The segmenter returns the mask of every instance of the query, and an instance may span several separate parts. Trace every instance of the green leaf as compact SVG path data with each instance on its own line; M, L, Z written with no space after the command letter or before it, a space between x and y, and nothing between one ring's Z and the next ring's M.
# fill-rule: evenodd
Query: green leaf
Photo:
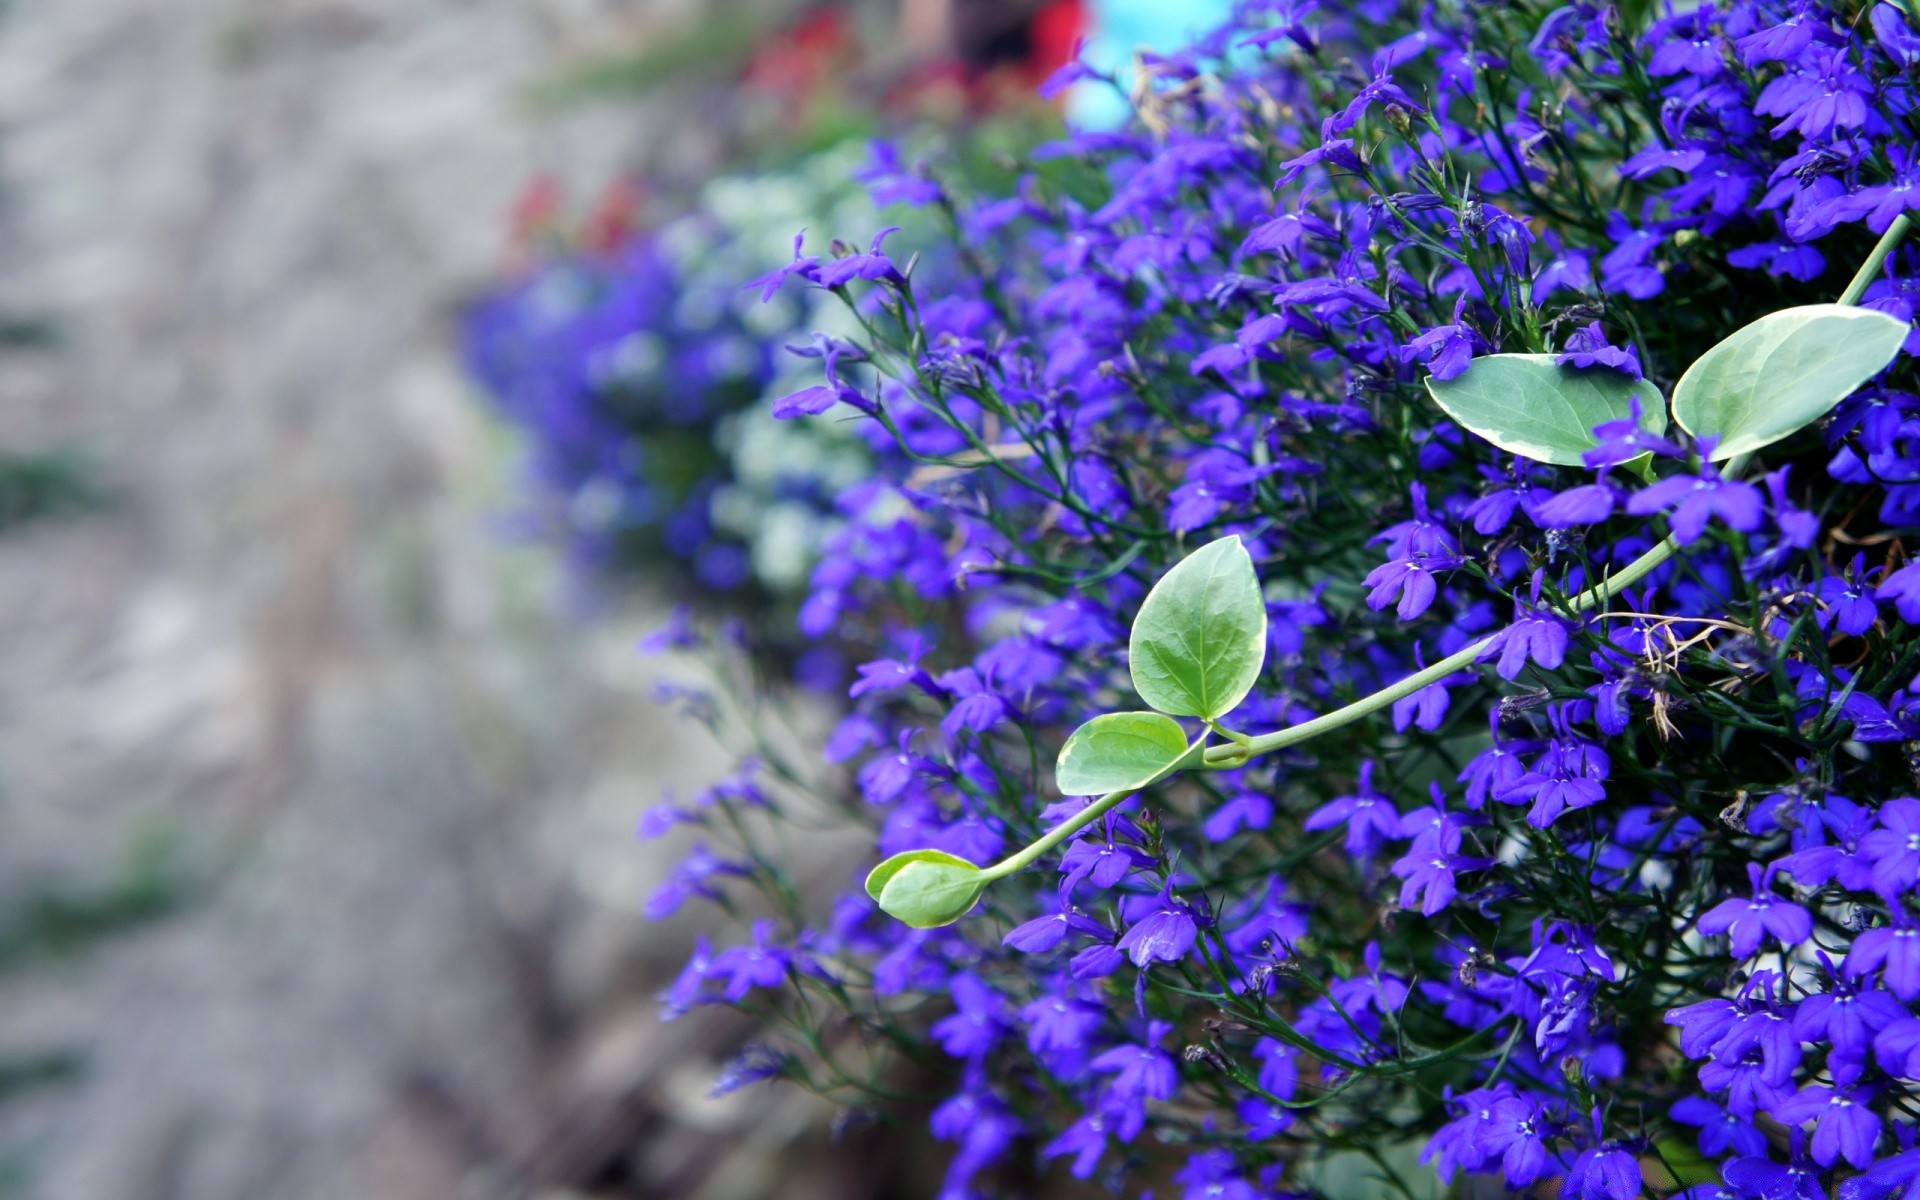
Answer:
M1056 782L1064 796L1093 796L1145 787L1170 773L1187 759L1192 748L1182 727L1170 717L1154 712L1129 712L1100 715L1084 724L1069 737L1056 762Z
M936 861L952 865L973 866L968 861L942 851L926 849L901 852L890 857L871 870L865 882L865 890L875 901L879 899L886 883L905 866L916 861Z
M1130 643L1131 676L1136 690L1152 708L1171 715L1216 719L1235 708L1251 689L1264 663L1267 619L1264 601L1251 558L1237 536L1228 536L1199 549L1168 571L1148 594L1133 624Z
M1893 361L1910 330L1909 324L1877 311L1832 303L1778 310L1738 330L1694 361L1675 387L1672 410L1677 423L1696 438L1719 438L1711 457L1715 462L1755 451L1812 424Z
M1656 434L1664 432L1667 422L1664 399L1654 385L1606 368L1579 369L1559 366L1551 354L1499 354L1474 359L1465 372L1447 381L1428 377L1426 386L1438 405L1458 424L1500 448L1545 463L1581 467L1583 453L1598 444L1591 430L1599 424L1631 418L1633 397L1640 397L1642 427Z
M889 858L870 873L866 883L867 891L877 900L882 910L914 928L932 928L952 924L974 907L988 882L983 871L972 863L942 851L927 849L904 852Z

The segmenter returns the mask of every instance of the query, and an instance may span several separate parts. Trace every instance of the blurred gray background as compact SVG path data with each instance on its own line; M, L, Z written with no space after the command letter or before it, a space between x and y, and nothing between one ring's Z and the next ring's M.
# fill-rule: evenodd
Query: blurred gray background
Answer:
M708 1099L715 1061L739 1033L719 1017L661 1025L650 995L684 955L688 930L646 926L637 912L665 851L635 841L633 821L666 784L692 787L723 769L717 750L649 699L660 664L633 649L657 616L643 599L584 624L561 610L549 554L504 543L488 526L511 486L508 447L461 376L450 348L457 305L497 271L511 201L536 170L591 191L690 124L671 98L544 111L525 102L528 87L609 43L641 43L674 6L638 0L13 0L0 5L0 316L21 334L0 351L0 450L79 448L98 488L92 505L0 535L0 1123L0 1195L105 1200L550 1196L846 1197L870 1192L882 1167L826 1149L820 1106L793 1090Z

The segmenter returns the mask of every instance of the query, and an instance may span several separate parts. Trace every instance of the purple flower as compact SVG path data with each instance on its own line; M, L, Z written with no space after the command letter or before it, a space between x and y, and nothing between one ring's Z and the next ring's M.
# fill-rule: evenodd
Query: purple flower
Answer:
M1111 939L1112 931L1098 921L1082 913L1076 908L1063 904L1059 911L1030 919L1007 933L1002 940L1006 946L1027 953L1041 953L1057 948L1072 934L1076 933Z
M1891 573L1877 586L1873 594L1876 601L1892 603L1902 620L1909 624L1920 625L1920 562L1914 562Z
M1581 1151L1559 1192L1568 1200L1632 1200L1640 1194L1640 1160L1635 1158L1632 1151L1610 1144Z
M1740 1119L1713 1102L1699 1096L1687 1096L1677 1101L1669 1112L1676 1122L1700 1127L1699 1148L1703 1154L1713 1158L1720 1158L1731 1151L1744 1155L1762 1155L1769 1148L1766 1136L1749 1121Z
M1733 898L1723 901L1701 917L1697 928L1706 936L1730 934L1734 957L1745 959L1757 953L1763 941L1770 937L1783 946L1790 947L1806 941L1812 934L1812 919L1803 907L1773 894L1768 890L1759 864L1748 864L1748 872L1753 894L1749 899Z
M1787 1124L1816 1123L1809 1149L1814 1160L1824 1166L1843 1158L1855 1168L1864 1168L1872 1162L1874 1147L1880 1135L1880 1121L1869 1106L1870 1094L1855 1090L1811 1085L1773 1107L1772 1114Z
M1877 46L1905 67L1920 63L1920 36L1916 36L1896 4L1883 2L1874 5L1870 19Z
M1796 1008L1793 1020L1794 1036L1810 1044L1826 1043L1831 1046L1829 1069L1838 1077L1848 1073L1857 1078L1858 1064L1864 1061L1876 1033L1907 1015L1905 1007L1890 994L1877 988L1862 988L1837 980L1830 991L1807 996ZM1855 1065L1850 1072L1846 1069L1849 1062Z
M696 843L667 879L655 891L644 909L650 920L662 920L676 912L690 899L698 897L717 901L722 897L716 881L728 876L745 876L749 871L742 864L718 857L703 844Z
M1877 233L1883 233L1897 216L1907 212L1920 211L1920 161L1912 147L1896 143L1890 146L1887 152L1893 167L1893 177L1886 183L1863 188L1848 199L1844 210L1849 214L1863 215L1870 229Z
M1208 839L1215 842L1223 842L1246 830L1264 830L1270 825L1273 814L1273 803L1266 795L1250 792L1242 792L1230 798L1209 814L1202 827Z
M1392 706L1391 713L1395 732L1403 732L1412 725L1430 732L1439 729L1450 707L1450 688L1469 685L1474 680L1470 673L1462 672L1442 679L1396 700Z
M1435 832L1421 835L1407 854L1392 865L1392 872L1404 880L1399 899L1400 905L1430 917L1442 911L1456 896L1456 873L1481 869L1491 864L1489 859L1459 854L1462 838L1460 828L1448 822Z
M1570 488L1537 505L1530 514L1537 525L1547 529L1564 529L1600 523L1612 514L1616 501L1614 489L1603 482Z
M1466 372L1477 350L1485 346L1484 340L1468 327L1458 324L1436 326L1411 340L1399 350L1400 360L1404 363L1425 363L1436 380L1449 380Z
M1348 851L1362 858L1370 858L1384 841L1398 835L1400 813L1390 798L1373 787L1374 764L1370 761L1361 764L1356 794L1337 797L1310 814L1302 825L1311 833L1343 825L1347 827L1345 844Z
M1612 345L1598 322L1593 322L1578 329L1568 337L1564 351L1554 360L1560 365L1584 369L1597 367L1615 370L1636 379L1641 377L1641 366L1637 355L1631 347L1620 348Z
M1763 499L1759 490L1749 483L1723 480L1717 470L1709 467L1700 476L1676 476L1662 480L1631 496L1626 506L1628 512L1637 516L1672 510L1669 517L1674 534L1682 544L1691 544L1703 534L1708 520L1717 516L1733 528L1747 533L1760 528L1764 513Z
M1872 864L1871 877L1872 886L1891 899L1913 888L1920 879L1920 800L1902 797L1881 805L1877 817L1880 827L1861 838L1860 851Z
M1163 888L1151 913L1131 925L1118 941L1118 948L1126 952L1136 967L1145 968L1156 962L1173 962L1183 958L1192 948L1198 936L1198 923L1191 909L1173 897L1170 888Z
M1173 1031L1169 1024L1151 1021L1144 1045L1129 1044L1116 1047L1094 1057L1089 1065L1093 1072L1113 1075L1108 1085L1109 1098L1125 1102L1170 1099L1179 1088L1179 1067L1171 1056L1156 1045Z
M1550 670L1560 666L1565 657L1570 626L1569 622L1555 614L1521 605L1514 622L1493 637L1476 660L1483 662L1497 658L1496 671L1503 679L1515 680L1529 662Z
M1815 596L1821 607L1816 614L1816 620L1822 628L1833 628L1849 636L1859 636L1871 628L1879 617L1877 606L1868 587L1861 578L1862 556L1856 556L1852 571L1846 576L1825 576L1815 588Z
M1073 1156L1070 1172L1075 1178L1084 1180L1091 1178L1107 1146L1107 1131L1105 1119L1098 1113L1090 1113L1077 1120L1064 1131L1041 1148L1040 1155L1044 1160L1067 1155Z
M784 985L792 959L791 952L773 942L774 922L761 920L754 923L750 944L728 948L715 957L708 973L710 978L725 979L723 994L729 1002L740 1002L754 988L776 989Z
M1084 879L1098 888L1107 889L1116 886L1133 869L1153 866L1153 859L1124 838L1138 838L1139 832L1125 817L1110 814L1102 824L1098 835L1084 837L1070 845L1063 856L1061 866L1063 894L1068 893Z
M821 264L813 274L813 280L823 287L840 287L857 278L873 281L884 281L896 284L904 283L904 279L890 259L882 252L882 244L887 237L900 230L896 225L881 230L874 235L866 252L853 254Z
M1867 930L1856 936L1842 965L1843 973L1850 979L1861 979L1878 969L1886 987L1902 1000L1911 1001L1920 996L1920 929L1910 924L1902 917L1899 924Z
M1403 620L1410 620L1424 613L1437 595L1437 583L1427 560L1402 560L1390 560L1376 568L1365 577L1363 584L1371 589L1366 599L1369 607L1378 610L1396 602L1396 614ZM1448 566L1458 565L1456 561L1444 563Z
M819 263L818 257L802 255L805 233L803 229L794 236L792 261L744 285L743 290L759 289L762 303L769 302L772 298L790 278L796 277L811 280Z
M954 1001L956 1011L932 1026L931 1034L947 1053L954 1058L978 1060L993 1050L1009 1030L1011 1009L1006 1000L972 973L961 973L950 980L949 991Z
M1057 1056L1077 1053L1085 1048L1106 1017L1098 1006L1057 994L1047 994L1029 1003L1020 1012L1021 1019L1027 1023L1027 1038L1029 1046L1036 1054Z
M1599 746L1581 739L1563 738L1553 740L1532 767L1511 782L1493 790L1492 797L1505 804L1530 803L1527 821L1538 829L1550 826L1566 811L1590 807L1606 799L1604 783L1610 773L1610 759Z
M1785 117L1772 131L1776 137L1795 132L1809 139L1824 138L1838 130L1858 128L1867 123L1867 98L1873 91L1871 82L1858 73L1843 50L1817 50L1801 60L1796 69L1771 81L1761 92L1754 106L1755 113Z
M1627 418L1598 424L1593 431L1598 442L1594 448L1583 453L1582 460L1587 467L1602 470L1629 462L1646 454L1675 458L1682 453L1681 448L1663 437L1647 430L1643 424L1643 411L1640 398L1636 393L1630 400L1630 414Z

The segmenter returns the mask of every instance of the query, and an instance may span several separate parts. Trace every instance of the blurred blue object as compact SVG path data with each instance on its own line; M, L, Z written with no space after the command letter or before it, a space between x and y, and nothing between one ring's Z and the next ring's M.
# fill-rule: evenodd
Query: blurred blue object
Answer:
M1167 54L1183 48L1220 27L1231 16L1233 0L1093 0L1089 7L1090 29L1080 57L1090 66L1118 80L1130 92L1135 78L1133 65L1136 52L1143 49ZM1133 112L1127 99L1113 88L1094 80L1077 84L1069 94L1065 113L1070 126L1082 129L1112 129L1123 125Z

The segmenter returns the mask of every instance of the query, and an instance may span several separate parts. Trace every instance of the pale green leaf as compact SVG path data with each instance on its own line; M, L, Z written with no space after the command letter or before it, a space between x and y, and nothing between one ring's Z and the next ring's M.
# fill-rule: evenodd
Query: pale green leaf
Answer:
M865 889L872 898L878 900L886 883L905 866L914 861L937 861L954 865L973 866L968 861L942 851L930 849L922 849L902 852L889 857L870 871L865 883Z
M1909 324L1877 311L1830 303L1778 310L1742 328L1700 356L1675 386L1672 409L1677 423L1696 438L1717 437L1712 457L1716 461L1756 451L1813 423L1893 361L1910 330Z
M1441 409L1459 425L1504 450L1541 462L1580 467L1583 453L1598 445L1592 428L1603 423L1630 419L1634 397L1641 399L1641 426L1654 434L1665 432L1667 419L1664 399L1654 385L1606 368L1559 367L1551 354L1499 354L1474 359L1466 371L1450 380L1427 379L1427 388Z
M872 871L866 884L870 894L874 894L882 910L914 928L932 928L952 924L974 907L988 882L982 870L968 861L937 850L916 850L894 856Z
M1135 790L1157 781L1181 764L1191 750L1184 730L1174 719L1156 712L1129 712L1103 715L1090 720L1074 732L1063 747L1056 763L1056 783L1064 796L1095 796L1123 790Z
M1148 594L1133 624L1130 643L1131 673L1135 689L1152 708L1173 715L1217 719L1235 708L1253 687L1264 661L1267 619L1265 605L1251 558L1237 536L1228 536L1199 549L1168 571Z

